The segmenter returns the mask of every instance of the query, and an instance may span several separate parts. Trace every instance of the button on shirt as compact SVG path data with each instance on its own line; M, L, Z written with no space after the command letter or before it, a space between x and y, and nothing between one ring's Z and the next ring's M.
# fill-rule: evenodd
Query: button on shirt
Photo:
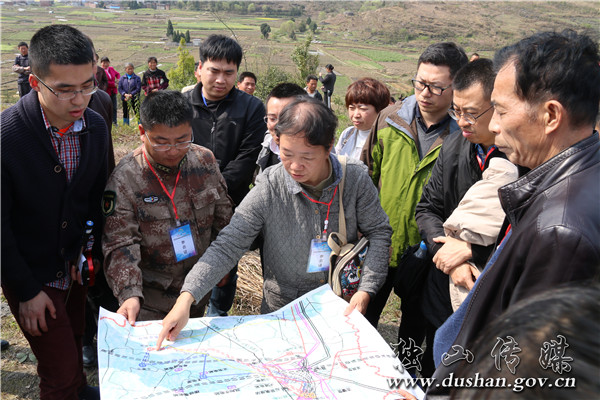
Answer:
M69 127L67 131L63 133L51 126L45 115L43 108L40 107L42 115L46 128L49 133L52 145L58 156L60 162L65 171L67 182L70 182L76 171L79 165L80 156L81 150L79 137L78 133L83 131L85 127L85 123L83 118L76 121ZM63 277L46 284L46 286L64 290L68 288L71 282L70 274L66 273ZM55 172L60 173L62 169L59 165L54 167ZM62 225L64 230L67 224L65 220ZM66 263L65 268L68 272L68 263Z

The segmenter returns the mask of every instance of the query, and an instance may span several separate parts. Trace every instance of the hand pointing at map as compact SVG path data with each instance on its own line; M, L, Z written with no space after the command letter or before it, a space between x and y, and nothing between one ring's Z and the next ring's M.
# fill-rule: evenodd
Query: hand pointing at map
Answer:
M184 292L181 293L172 309L163 320L163 327L159 335L157 342L156 350L160 350L162 342L166 338L171 341L175 340L180 332L188 322L190 314L190 308L196 299L188 292Z

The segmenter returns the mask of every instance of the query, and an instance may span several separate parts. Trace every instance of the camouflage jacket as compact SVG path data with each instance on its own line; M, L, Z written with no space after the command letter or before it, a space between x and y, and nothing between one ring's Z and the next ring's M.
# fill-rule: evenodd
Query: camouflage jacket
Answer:
M213 154L207 149L193 144L179 166L181 173L175 193L174 201L180 222L184 224L189 222L197 254L177 263L169 231L176 227L173 205L145 160L142 145L122 159L110 177L103 196L103 211L106 219L102 245L105 258L105 268L107 280L120 304L130 297L140 297L143 307L166 314L174 304L188 272L223 227L227 225L232 215L232 203L227 194L227 188ZM148 154L148 159L168 190L172 193L178 169L170 168L155 163Z

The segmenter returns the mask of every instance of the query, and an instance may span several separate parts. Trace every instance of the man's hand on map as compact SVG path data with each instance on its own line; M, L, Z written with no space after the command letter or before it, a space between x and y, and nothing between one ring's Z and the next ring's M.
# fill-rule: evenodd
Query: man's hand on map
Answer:
M135 323L140 310L140 302L138 297L131 297L123 302L117 311L117 313L123 315L129 322L133 326Z
M370 300L370 296L367 292L363 291L357 291L351 298L348 306L344 312L344 316L348 316L355 308L364 315L367 309L368 304Z
M189 319L191 305L194 303L195 299L189 292L184 292L181 293L172 309L163 320L163 326L161 332L159 333L156 350L160 350L162 342L166 338L171 341L175 340L180 332L185 326Z

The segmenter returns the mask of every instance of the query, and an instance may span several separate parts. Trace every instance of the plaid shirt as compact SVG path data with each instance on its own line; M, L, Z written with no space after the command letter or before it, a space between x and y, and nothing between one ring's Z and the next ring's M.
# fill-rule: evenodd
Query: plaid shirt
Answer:
M65 170L68 182L70 182L76 171L79 165L80 156L81 150L79 137L81 133L85 133L85 122L83 118L76 121L71 125L65 133L61 133L57 128L51 126L46 117L43 108L40 106L43 118L46 128L49 133L52 144L57 154L59 159ZM65 264L66 273L64 277L46 284L46 286L64 290L69 288L71 281L68 261Z

